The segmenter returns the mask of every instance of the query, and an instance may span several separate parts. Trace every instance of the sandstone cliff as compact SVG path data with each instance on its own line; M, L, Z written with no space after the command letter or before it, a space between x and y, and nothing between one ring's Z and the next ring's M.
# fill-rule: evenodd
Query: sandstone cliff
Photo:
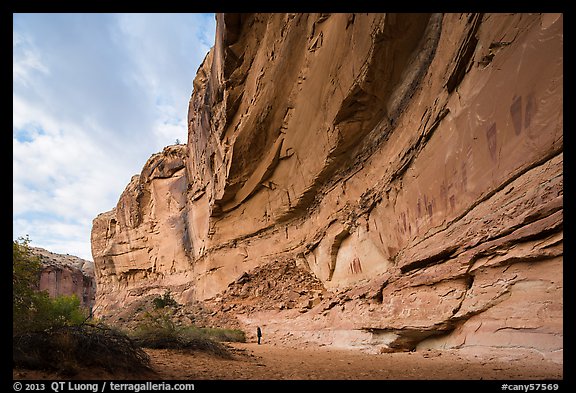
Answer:
M93 222L92 247L98 283L97 301L101 315L110 315L145 294L160 293L170 287L181 302L203 301L250 329L260 324L270 336L287 341L305 339L320 343L391 351L424 348L522 348L536 350L560 362L563 355L563 15L544 14L218 14L215 44L197 72L189 108L189 133L187 145L170 146L152 157L127 187L114 210L100 215ZM266 281L261 273L277 267L292 275L296 269L315 285L300 289L297 282L281 274ZM276 286L286 299L267 303ZM278 284L285 278L293 289Z
M90 308L94 305L96 290L96 283L94 271L94 263L74 256L54 253L38 247L30 247L31 254L39 257L42 265L42 270L39 285L39 290L48 292L51 297L55 297L63 295L76 295L80 301L83 307Z

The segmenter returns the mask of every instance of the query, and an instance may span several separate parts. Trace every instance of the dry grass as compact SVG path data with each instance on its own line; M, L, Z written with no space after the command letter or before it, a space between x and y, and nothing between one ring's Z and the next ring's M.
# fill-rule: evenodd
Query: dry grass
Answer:
M134 332L132 337L135 343L142 347L156 349L174 349L198 351L206 352L225 359L230 359L232 356L227 347L223 344L205 336L199 329L195 329L177 328L173 329L158 327L141 327Z

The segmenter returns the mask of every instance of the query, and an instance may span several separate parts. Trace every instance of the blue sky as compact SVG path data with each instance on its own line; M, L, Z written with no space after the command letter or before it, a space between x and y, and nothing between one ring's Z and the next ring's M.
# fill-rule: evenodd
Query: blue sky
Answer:
M184 144L187 139L187 110L196 71L213 43L215 31L215 16L210 14L13 14L13 240L28 235L32 246L42 247L54 252L74 255L91 260L90 235L92 221L98 214L112 209L132 176L139 173L149 157L177 140Z

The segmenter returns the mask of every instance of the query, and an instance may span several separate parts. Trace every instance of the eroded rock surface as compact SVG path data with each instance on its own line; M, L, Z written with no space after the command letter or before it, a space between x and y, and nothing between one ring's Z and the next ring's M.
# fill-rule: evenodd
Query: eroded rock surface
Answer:
M99 215L93 223L92 248L96 267L99 312L104 316L145 294L160 293L169 287L182 303L201 301L236 319L249 330L259 324L280 341L307 339L317 343L395 351L423 348L525 348L537 350L556 361L563 361L563 15L545 14L218 14L215 44L198 71L189 108L189 135L187 145L171 146L151 158L124 191L115 210ZM297 280L280 292L284 300L258 303L258 299L271 299L270 285L252 286L263 270L276 266L297 266L315 286L300 288Z
M94 263L72 255L53 253L40 247L30 247L31 254L39 257L42 265L42 269L39 284L39 290L48 292L51 297L76 295L82 306L89 309L94 305L96 290L96 282L94 270Z

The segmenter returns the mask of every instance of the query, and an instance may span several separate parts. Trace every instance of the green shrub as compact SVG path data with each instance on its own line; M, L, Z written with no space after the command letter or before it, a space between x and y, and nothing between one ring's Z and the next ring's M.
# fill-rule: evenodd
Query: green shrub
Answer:
M133 331L131 338L140 346L145 348L164 349L174 349L200 351L207 352L223 358L231 358L231 355L226 346L209 338L195 334L188 329L176 328L164 328L156 326L142 326Z
M245 335L243 331L232 329L204 328L200 328L193 326L180 326L174 322L174 317L175 311L172 309L157 309L145 314L145 321L132 331L131 335L135 342L143 347L163 349L167 348L196 350L208 352L224 358L230 358L231 356L226 346L220 342L245 342Z
M81 308L79 298L74 294L67 296L63 295L52 299L49 308L50 315L49 318L55 326L72 325L79 325L86 321L87 318L86 311Z
M154 298L153 300L153 304L155 309L159 309L169 307L178 307L179 305L176 301L176 300L172 298L170 290L166 290L163 296Z

